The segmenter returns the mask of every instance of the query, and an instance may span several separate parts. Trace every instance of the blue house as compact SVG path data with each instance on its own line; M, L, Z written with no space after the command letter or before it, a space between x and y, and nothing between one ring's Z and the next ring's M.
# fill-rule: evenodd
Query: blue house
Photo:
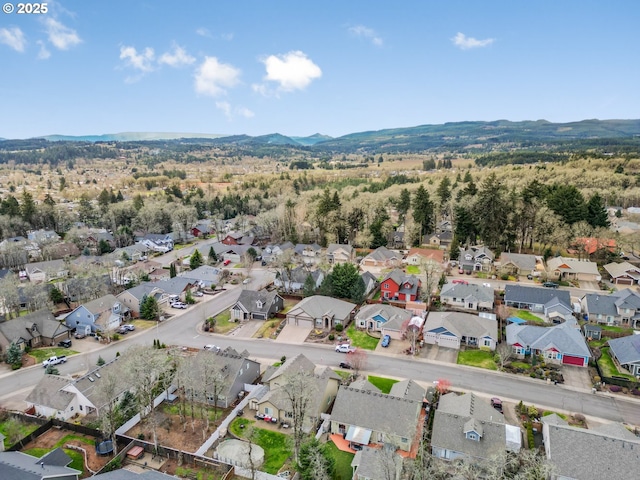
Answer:
M83 331L86 327L90 328L92 333L101 332L105 332L115 330L121 323L124 317L128 317L129 309L121 304L114 295L109 294L79 306L66 317L65 322L69 328Z

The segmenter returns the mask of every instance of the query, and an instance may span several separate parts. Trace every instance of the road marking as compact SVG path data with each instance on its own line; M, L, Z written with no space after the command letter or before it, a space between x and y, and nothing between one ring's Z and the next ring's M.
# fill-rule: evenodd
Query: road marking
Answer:
M192 338L195 339L199 337L201 335L197 335Z

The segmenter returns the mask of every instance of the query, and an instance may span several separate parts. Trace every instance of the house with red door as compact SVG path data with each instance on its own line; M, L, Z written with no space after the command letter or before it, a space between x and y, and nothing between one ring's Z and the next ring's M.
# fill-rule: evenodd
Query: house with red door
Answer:
M396 269L389 273L381 282L381 298L399 301L415 301L418 297L418 291L421 285L420 279L413 275L407 275L399 269Z

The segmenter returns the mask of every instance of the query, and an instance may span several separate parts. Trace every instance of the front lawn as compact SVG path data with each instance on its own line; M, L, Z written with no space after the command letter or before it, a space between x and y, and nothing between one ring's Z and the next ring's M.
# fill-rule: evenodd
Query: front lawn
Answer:
M263 448L265 452L265 458L262 470L273 475L277 474L279 469L284 465L288 458L292 455L292 451L289 445L289 439L287 435L281 433L263 429L254 426L254 443ZM248 426L255 425L255 421L242 418L237 418L230 424L230 429L232 433L240 438L244 438L249 430ZM245 425L245 428L240 428L240 425Z
M605 331L609 331L619 333L623 333L627 335L632 335L634 330L626 327L614 326L604 325L600 325L602 330ZM604 337L607 334L603 334Z
M511 362L510 365L512 368L516 368L520 369L527 370L531 369L531 365L527 363L515 361L516 362Z
M355 455L338 449L333 442L328 442L326 445L331 457L335 459L335 468L333 480L351 480L353 474L353 470L351 466L351 463Z
M514 314L515 317L528 321L543 324L545 323L544 319L526 310L517 310Z
M479 350L464 350L459 352L457 360L457 364L473 366L475 367L493 370L497 370L497 366L494 359L494 353L489 351Z
M364 331L357 330L352 323L348 328L346 333L354 347L358 347L367 350L375 350L380 339L379 338L371 337Z
M219 314L214 317L215 321L215 326L213 330L213 333L225 334L237 327L237 323L230 321L230 311L227 310Z
M45 348L39 348L31 350L28 354L35 358L37 363L40 363L46 359L50 358L52 356L69 356L79 353L73 350L60 347L49 347Z
M372 376L368 376L368 381L375 386L380 389L381 392L387 394L390 392L391 388L394 384L398 382L398 380L390 379L391 378Z
M631 375L620 372L619 371L610 355L608 346L601 349L601 356L599 360L598 359L598 364L602 372L605 377L622 377L635 382L635 378Z
M406 272L407 274L416 275L420 274L420 270L418 266L414 265L408 265L406 268Z

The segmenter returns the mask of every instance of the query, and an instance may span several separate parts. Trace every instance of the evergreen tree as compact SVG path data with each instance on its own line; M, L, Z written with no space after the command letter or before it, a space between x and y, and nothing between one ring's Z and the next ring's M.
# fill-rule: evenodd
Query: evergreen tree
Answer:
M360 277L356 266L350 263L344 263L335 265L330 275L332 290L332 296L338 298L350 298L351 296L353 287Z
M440 200L440 208L442 209L444 205L448 202L451 197L451 183L448 177L444 177L441 181L437 189L437 194Z
M315 295L316 287L315 281L314 280L311 274L308 274L305 280L303 287L303 297L307 297Z
M550 189L547 199L547 206L564 220L564 222L570 225L587 219L587 206L581 193L574 185L564 184L555 184Z
M415 194L413 204L413 217L415 222L421 226L420 231L420 237L421 239L424 235L433 231L434 219L434 206L431 200L428 192L423 185L420 185Z
M170 275L170 278L173 278L177 276L177 273L175 263L172 262L170 265L169 271Z
M21 215L24 221L31 224L34 216L36 212L36 206L32 194L23 189L22 198L22 202L20 206Z
M404 221L404 219L411 206L411 195L407 188L403 188L400 194L400 198L397 202L396 207L402 221Z
M302 480L323 480L333 478L335 473L335 460L326 444L322 444L315 438L300 447L298 466L298 470Z
M208 257L210 265L211 264L216 263L218 259L213 246L211 246L209 250Z
M142 319L149 320L155 320L158 318L160 311L158 303L155 297L145 295L141 301L140 310L140 315Z
M374 249L387 244L387 239L384 230L384 225L389 219L388 215L385 208L382 207L377 210L375 217L371 223L369 229L372 236L370 247Z
M111 202L111 195L109 191L105 188L104 188L97 198L98 204L103 214L107 212L109 205Z
M493 248L497 247L502 239L508 225L507 211L509 211L509 207L503 193L503 188L502 184L498 179L494 171L483 181L481 190L479 191L475 206L475 210L477 214L477 220L478 230L482 239L488 247Z
M201 254L197 248L195 250L190 257L190 266L191 270L195 270L203 264L203 259Z
M358 278L352 286L350 294L350 298L353 302L357 304L361 304L365 299L366 286L362 277L358 274Z
M21 368L20 367L22 364L22 355L23 353L19 346L13 341L9 346L7 350L6 357L6 363L11 365L13 369Z
M610 225L607 212L602 197L596 192L590 199L587 205L587 221L593 228L601 227L608 228Z

